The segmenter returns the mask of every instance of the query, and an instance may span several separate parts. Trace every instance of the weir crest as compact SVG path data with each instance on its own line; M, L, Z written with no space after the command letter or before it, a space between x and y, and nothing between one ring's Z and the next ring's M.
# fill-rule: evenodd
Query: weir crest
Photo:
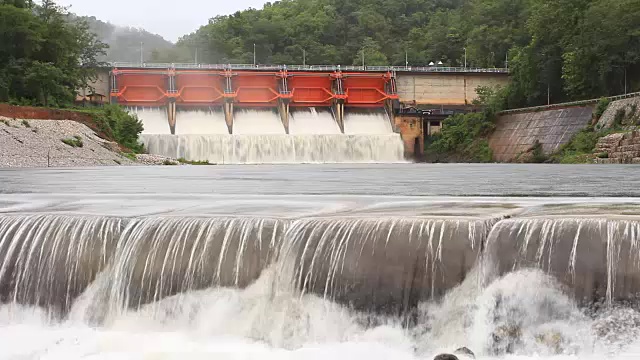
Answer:
M603 299L610 303L633 297L640 291L640 222L636 219L604 219L570 218L539 219L461 218L327 217L292 219L257 217L214 217L160 216L133 218L69 215L26 215L0 215L0 297L4 303L35 305L48 309L53 316L65 316L79 296L102 274L104 285L95 299L105 318L131 308L136 309L172 296L212 288L245 288L259 279L268 268L274 268L273 290L302 291L367 312L408 316L423 302L437 300L462 283L476 268L478 288L514 270L538 268L560 281L580 304Z

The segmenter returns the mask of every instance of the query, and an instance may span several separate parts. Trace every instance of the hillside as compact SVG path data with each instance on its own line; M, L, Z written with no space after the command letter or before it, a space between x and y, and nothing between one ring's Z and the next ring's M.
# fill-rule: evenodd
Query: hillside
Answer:
M102 21L94 17L80 17L80 19L87 21L91 30L96 33L101 41L109 45L106 56L100 59L104 61L131 62L140 62L140 52L141 42L143 45L143 53L145 61L151 61L160 52L168 51L174 47L174 44L166 40L159 35L153 34L143 29L139 29L130 27L119 27L107 22Z
M433 61L453 66L490 67L511 67L513 83L508 98L508 107L537 105L620 94L640 88L640 0L565 0L561 1L537 0L283 0L266 4L262 9L250 9L227 16L217 16L194 33L184 37L178 44L178 49L185 49L182 54L192 53L197 47L202 62L217 63L252 63L255 49L258 63L289 64L302 63L305 55L307 64L362 64L363 54L366 65L425 65Z

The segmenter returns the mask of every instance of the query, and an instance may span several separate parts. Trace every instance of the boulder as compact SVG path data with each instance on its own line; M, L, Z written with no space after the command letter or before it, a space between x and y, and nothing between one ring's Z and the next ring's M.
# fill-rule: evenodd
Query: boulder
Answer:
M456 355L462 355L472 359L475 359L475 355L471 350L466 347L462 347L453 352Z
M434 360L458 360L475 359L475 355L471 350L466 347L461 347L456 350L451 354L446 353L440 354L435 357L434 356Z
M440 354L434 357L434 360L459 360L459 359L456 355L443 353L445 354Z

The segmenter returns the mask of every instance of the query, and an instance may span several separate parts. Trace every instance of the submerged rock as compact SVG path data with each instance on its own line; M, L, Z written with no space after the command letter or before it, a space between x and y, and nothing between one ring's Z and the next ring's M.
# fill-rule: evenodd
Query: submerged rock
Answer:
M465 347L462 347L453 352L456 355L463 355L469 358L474 359L475 359L475 355L469 348Z
M435 355L434 360L459 360L459 359L456 355L450 354L440 354L436 356Z
M456 350L451 354L446 353L440 354L434 357L434 360L458 360L475 359L475 355L471 350L466 347L461 347Z

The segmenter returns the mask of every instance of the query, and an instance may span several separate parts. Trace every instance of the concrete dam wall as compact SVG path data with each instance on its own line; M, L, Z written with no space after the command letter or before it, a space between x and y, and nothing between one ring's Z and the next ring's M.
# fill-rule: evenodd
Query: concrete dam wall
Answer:
M494 161L509 162L514 160L518 155L528 151L539 141L545 154L550 154L556 151L563 145L569 142L573 136L590 124L592 120L594 107L590 105L537 111L510 112L499 116L495 130L489 140L489 144L494 153Z

